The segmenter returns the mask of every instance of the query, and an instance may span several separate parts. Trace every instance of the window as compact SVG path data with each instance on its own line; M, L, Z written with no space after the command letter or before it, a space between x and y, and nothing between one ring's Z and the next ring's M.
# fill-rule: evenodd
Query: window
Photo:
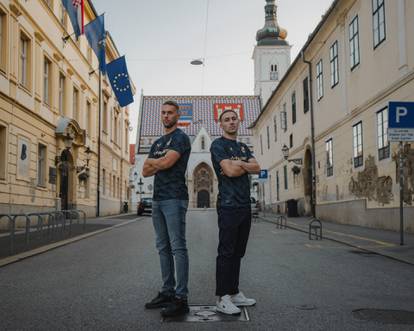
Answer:
M272 64L271 66L270 75L270 80L278 80L278 69L276 64Z
M274 130L274 141L277 142L277 119L276 114L273 118Z
M279 193L280 191L279 174L279 171L276 171L276 200L279 201L280 199Z
M263 148L262 135L260 135L260 145L261 155L263 155Z
M288 131L287 130L287 114L286 109L287 107L285 102L283 105L283 110L280 114L281 118L281 127L284 132Z
M204 151L205 149L205 137L203 137L205 136L201 137L201 150Z
M350 53L350 58L351 70L355 68L360 62L359 38L359 29L358 16L356 16L352 21L349 26L349 31Z
M377 115L377 125L378 147L378 154L379 160L381 160L389 157L390 155L390 147L387 134L388 126L388 109L386 108L376 113L378 114Z
M284 189L287 190L288 190L288 177L287 166L285 165L283 169L284 171Z
M7 41L7 15L3 12L2 12L0 8L0 68L1 70L6 71L7 61L7 50L8 46Z
M7 160L6 147L7 131L6 127L0 125L0 179L5 180L6 178L6 168Z
M268 125L267 128L267 148L270 149L270 129Z
M85 128L87 131L87 135L88 133L89 137L92 137L92 109L91 104L88 100L86 103L86 119Z
M293 134L290 134L289 139L289 147L292 148L293 148Z
M37 178L37 182L38 186L46 187L46 168L47 154L47 150L46 146L42 144L38 144L38 151Z
M45 104L50 106L51 104L51 61L46 57L44 57L44 65L43 82L43 86L44 102Z
M385 9L384 0L372 0L373 10L373 31L374 49L383 42L386 38L385 12Z
M328 176L333 176L333 150L332 139L328 139L330 140L326 141L326 158L327 176L330 177Z
M129 125L128 121L125 121L125 152L128 152L129 141L128 137L129 139ZM205 147L204 145L204 150L205 148ZM204 144L205 145L205 141Z
M308 81L308 77L306 77L303 82L303 97L304 113L308 112L309 110L309 92Z
M113 135L113 141L117 144L119 144L118 138L119 138L118 120L118 116L119 116L116 110L114 108L113 112L114 116L113 128L114 126Z
M107 133L108 133L108 104L106 100L104 100L103 105L103 116L102 114L103 120L103 131Z
M360 122L353 126L353 148L354 166L355 168L359 167L363 165L363 151L362 130L362 122Z
M292 97L291 95L292 107L292 124L295 124L296 122L296 92L293 92Z
M331 47L330 50L330 56L331 76L331 86L332 88L336 86L339 82L339 69L338 50L338 41L335 41Z
M74 87L73 90L73 113L72 117L79 123L79 93L78 89Z
M102 178L103 194L106 195L106 171L104 168L102 171L102 177L104 178Z
M19 67L20 71L20 81L21 85L28 89L30 88L30 68L31 42L29 38L25 33L21 32L20 37L20 59L19 63L20 63Z
M323 79L323 63L321 59L317 64L316 67L316 71L317 89L317 93L318 101L322 98L324 94Z
M63 116L65 113L65 77L61 72L59 75L59 114Z
M67 18L66 11L62 3L60 6L60 22L63 26L65 30L67 27Z

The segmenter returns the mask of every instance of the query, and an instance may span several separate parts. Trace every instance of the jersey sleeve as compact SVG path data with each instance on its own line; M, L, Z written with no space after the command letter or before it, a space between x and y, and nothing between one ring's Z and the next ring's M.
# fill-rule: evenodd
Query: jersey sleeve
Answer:
M213 162L217 162L217 164L220 164L221 161L225 159L229 159L229 158L223 146L220 144L216 142L215 143L213 142L210 149L211 155Z
M186 152L191 149L191 145L188 137L183 134L181 134L173 137L171 142L169 146L168 147L169 150L173 150L177 152L181 155L182 155Z

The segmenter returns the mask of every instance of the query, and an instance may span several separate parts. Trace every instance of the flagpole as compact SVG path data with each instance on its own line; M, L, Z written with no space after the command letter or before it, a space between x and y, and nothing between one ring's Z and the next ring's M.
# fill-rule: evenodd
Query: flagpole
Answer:
M100 215L100 187L101 159L101 128L102 106L102 74L100 69L99 72L99 89L98 98L99 102L98 111L99 112L98 117L98 156L97 177L97 199L96 216L99 217Z

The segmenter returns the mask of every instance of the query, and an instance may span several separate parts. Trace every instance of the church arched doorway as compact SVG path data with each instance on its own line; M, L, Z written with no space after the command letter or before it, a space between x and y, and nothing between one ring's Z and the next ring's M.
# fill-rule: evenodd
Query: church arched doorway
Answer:
M206 190L202 190L198 192L197 197L197 208L210 208L210 195L208 191Z
M210 208L211 202L210 204L210 199L213 192L213 173L211 167L207 164L203 162L198 165L195 169L193 173L194 190L195 200L194 206L198 208Z

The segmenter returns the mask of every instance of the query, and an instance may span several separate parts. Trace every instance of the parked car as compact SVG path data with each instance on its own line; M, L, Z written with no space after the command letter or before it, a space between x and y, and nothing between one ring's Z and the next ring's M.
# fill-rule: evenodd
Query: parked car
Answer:
M152 198L151 198L145 197L147 198L141 198L141 199L138 204L137 209L137 215L140 216L145 212L153 213L152 212Z

